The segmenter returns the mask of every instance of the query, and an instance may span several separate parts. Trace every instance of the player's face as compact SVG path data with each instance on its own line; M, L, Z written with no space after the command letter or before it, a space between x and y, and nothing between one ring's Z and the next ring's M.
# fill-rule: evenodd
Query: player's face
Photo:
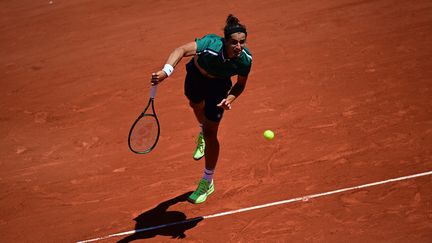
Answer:
M231 38L226 41L226 49L228 56L228 58L236 58L240 56L244 47L245 47L246 43L246 34L241 32L239 32L231 34Z

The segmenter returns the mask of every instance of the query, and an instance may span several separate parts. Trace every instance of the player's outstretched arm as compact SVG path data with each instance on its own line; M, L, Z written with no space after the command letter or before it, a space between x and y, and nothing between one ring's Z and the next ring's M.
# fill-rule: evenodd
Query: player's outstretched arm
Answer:
M183 45L173 50L169 56L163 69L158 71L154 73L152 73L151 83L154 84L158 84L171 75L174 70L174 68L183 57L195 55L196 53L197 47L196 42L190 42L188 43Z

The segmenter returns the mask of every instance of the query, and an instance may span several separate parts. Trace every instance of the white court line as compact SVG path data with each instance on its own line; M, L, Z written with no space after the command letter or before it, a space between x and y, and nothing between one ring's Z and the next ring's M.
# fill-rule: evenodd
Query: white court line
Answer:
M432 175L432 171L427 171L429 172L425 172L412 175L395 178L377 182L356 186L345 188L327 192L309 195L301 197L264 204L245 208L223 212L194 218L162 225L156 226L124 232L109 235L102 237L87 240L79 241L77 242L80 243L93 242L118 236L122 236L163 228L175 225L183 224L204 219L213 218L234 214L242 212L254 210L284 204L300 201L307 201L310 199L330 195L344 192L353 190L375 186L392 182L400 181L429 175Z

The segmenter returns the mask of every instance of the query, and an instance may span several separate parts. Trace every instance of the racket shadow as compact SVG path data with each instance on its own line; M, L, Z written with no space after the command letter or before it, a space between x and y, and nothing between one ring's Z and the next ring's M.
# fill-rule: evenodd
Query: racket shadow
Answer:
M191 219L187 219L186 215L182 212L176 211L168 211L168 208L178 203L186 201L188 196L193 192L188 192L161 203L154 208L141 214L133 220L136 220L135 230L139 232L126 237L118 241L118 243L124 243L131 242L135 240L152 238L158 235L169 236L173 238L181 239L186 238L186 231L196 226L202 219L201 217ZM156 229L145 230L146 229L156 227ZM163 226L168 225L165 227L158 228L159 226ZM182 223L177 222L187 221Z

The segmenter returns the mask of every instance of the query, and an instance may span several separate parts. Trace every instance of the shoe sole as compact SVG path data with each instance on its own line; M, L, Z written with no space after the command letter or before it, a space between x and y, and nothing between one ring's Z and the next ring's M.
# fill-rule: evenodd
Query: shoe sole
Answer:
M193 200L188 197L187 200L192 203L195 204L199 204L203 203L207 200L207 196L208 198L214 191L214 186L213 189L210 191L209 192L206 197L204 201L200 202L193 201Z
M193 157L193 159L197 161L203 158L205 155L204 155L201 157L197 158Z

